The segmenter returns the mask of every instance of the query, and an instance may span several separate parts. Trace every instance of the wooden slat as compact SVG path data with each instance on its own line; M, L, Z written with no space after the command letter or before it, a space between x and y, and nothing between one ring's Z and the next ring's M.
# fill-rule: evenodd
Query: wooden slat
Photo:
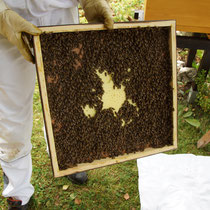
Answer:
M172 63L172 78L173 96L173 106L174 110L173 115L173 139L174 143L173 143L176 148L177 146L177 142L178 136L177 131L178 127L177 114L178 107L177 106L177 74L176 67L177 63L176 52L176 26L174 21L172 28L171 26L171 31L169 43L170 50Z
M177 25L177 30L180 31L188 32L201 33L209 33L210 31L210 27L201 27L195 26L197 27L193 26L189 26Z
M177 148L177 146L175 145L173 146L168 146L161 148L153 149L155 148L148 148L141 152L127 154L120 156L115 157L114 159L110 158L103 159L99 160L96 160L91 163L87 163L79 164L75 167L74 168L70 168L66 170L60 171L56 177L66 176L67 175L79 172L86 171L111 165L124 162L130 160L132 160L147 156L152 155L163 152L169 151Z
M34 40L35 52L36 62L37 74L40 88L42 104L44 115L45 123L45 127L47 134L48 145L49 147L51 157L52 165L54 173L54 176L58 176L59 172L59 169L57 159L56 151L54 141L53 131L52 127L50 111L48 101L47 91L46 86L44 70L42 55L40 40L40 37L38 36L34 36Z
M177 30L190 32L209 33L210 33L210 4L209 0L203 0L199 1L195 0L177 0L173 1L165 0L146 0L145 3L145 20L156 20L175 19L177 22Z
M109 158L96 160L91 163L87 163L79 164L75 167L64 170L59 170L56 152L54 139L51 119L49 106L48 101L45 79L40 40L39 36L34 36L35 53L37 69L39 82L41 93L42 103L44 112L45 124L47 132L52 164L55 178L56 177L64 176L78 172L89 170L126 161L131 160L150 155L156 154L162 152L168 151L177 148L177 92L176 69L176 46L175 21L157 21L153 22L146 22L124 23L119 23L114 25L114 29L125 28L148 27L170 27L171 29L170 37L169 42L172 64L172 69L173 73L172 77L173 97L173 134L173 146L166 146L162 148L148 148L143 151L124 155L113 158L115 159ZM75 31L103 30L105 30L102 24L86 24L82 25L61 26L53 27L43 27L41 28L44 32L49 33L72 32Z
M81 24L77 25L66 26L68 25L61 26L43 27L40 28L43 32L48 33L54 33L69 32L84 31L103 30L107 30L104 26L103 24ZM115 23L114 25L114 29L121 29L125 28L126 29L130 28L143 27L165 27L169 26L170 27L174 26L175 21L173 20L168 20L164 21L156 21L150 22L146 21L142 22L132 22L132 24L130 23Z

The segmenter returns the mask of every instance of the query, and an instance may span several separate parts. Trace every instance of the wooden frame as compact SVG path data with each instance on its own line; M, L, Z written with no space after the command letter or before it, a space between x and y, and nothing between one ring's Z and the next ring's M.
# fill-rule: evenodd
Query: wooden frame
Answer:
M37 72L39 83L41 95L43 109L46 129L52 164L54 175L56 177L64 176L78 172L84 171L101 167L130 160L150 155L175 149L177 148L177 91L176 68L176 42L175 25L175 21L157 21L153 22L144 22L122 23L118 23L114 25L114 29L126 28L147 27L170 27L171 30L169 43L171 55L172 69L173 74L172 77L173 97L173 146L164 146L166 147L156 149L152 148L145 149L143 152L138 152L124 155L113 158L115 159L109 158L96 160L91 163L85 163L79 164L75 167L64 170L59 170L57 159L55 146L52 126L50 113L49 108L47 92L44 71L41 48L40 40L40 36L34 36L34 45L36 61ZM83 24L81 25L58 26L52 27L43 27L40 29L46 33L73 32L78 31L103 30L106 30L102 24Z

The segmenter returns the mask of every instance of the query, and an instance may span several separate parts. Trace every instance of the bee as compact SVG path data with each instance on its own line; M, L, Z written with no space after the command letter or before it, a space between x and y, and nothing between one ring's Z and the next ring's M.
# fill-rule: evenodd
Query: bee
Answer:
M172 111L173 97L172 90L166 83L170 82L172 73L168 45L168 29L163 27L161 29L153 27L153 28L120 29L112 31L73 32L69 33L49 34L41 35L43 58L46 78L54 78L57 74L59 79L55 83L47 84L48 97L52 119L59 119L59 123L63 126L55 136L56 151L58 151L58 157L59 167L63 169L74 166L79 163L88 162L108 156L113 158L121 154L134 152L142 150L150 145L157 147L173 142L172 135L167 135L167 133L172 133ZM114 118L112 109L103 110L102 96L104 92L102 88L102 82L95 73L95 69L99 69L99 73L111 74L114 85L114 88L120 88L121 84L125 86L126 97L131 99L136 103L139 108L139 112L129 104L125 103ZM96 115L91 119L84 116L82 109L86 104L96 109ZM158 51L165 55L165 59L161 61ZM123 118L127 124L123 127L120 125ZM128 74L127 69L132 67L132 70ZM82 58L82 65L78 65ZM78 48L75 53L71 51ZM130 82L124 82L129 78ZM131 118L132 123L128 123Z

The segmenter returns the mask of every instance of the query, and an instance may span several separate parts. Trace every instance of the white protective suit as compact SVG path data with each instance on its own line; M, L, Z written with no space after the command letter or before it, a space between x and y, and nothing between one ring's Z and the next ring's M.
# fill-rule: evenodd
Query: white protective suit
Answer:
M0 35L0 162L3 170L9 181L8 185L4 187L3 196L6 197L13 197L22 201L22 205L26 204L34 192L34 189L30 182L32 171L32 164L30 152L32 147L30 138L31 139L33 120L33 94L35 85L36 75L35 66L25 60L16 47L9 43L7 39ZM69 24L74 24L79 23L78 8L78 0L4 0L8 7L33 24L39 26Z

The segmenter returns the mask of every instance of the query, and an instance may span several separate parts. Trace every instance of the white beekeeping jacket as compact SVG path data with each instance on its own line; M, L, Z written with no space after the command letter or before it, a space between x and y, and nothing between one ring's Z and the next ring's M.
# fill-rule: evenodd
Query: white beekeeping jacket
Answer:
M34 24L38 26L54 25L79 23L78 8L77 9L78 4L78 0L4 0L8 7L16 12L24 18Z

